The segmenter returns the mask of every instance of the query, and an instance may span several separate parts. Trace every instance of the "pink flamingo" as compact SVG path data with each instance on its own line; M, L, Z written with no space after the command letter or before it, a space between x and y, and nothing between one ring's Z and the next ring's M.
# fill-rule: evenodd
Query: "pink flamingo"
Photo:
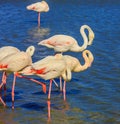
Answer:
M1 47L0 50L0 61L7 56L13 54L17 52L20 52L20 50L15 47L11 46L3 46L5 47ZM6 90L6 85L5 78L4 74L5 76L5 72L3 72L2 81L3 83L4 81L4 90ZM0 68L0 70L1 70L1 69Z
M55 52L59 52L63 53L61 52L71 51L76 52L80 52L86 49L87 47L87 45L91 45L93 41L94 37L94 33L91 28L87 25L83 25L82 27L81 25L80 32L83 38L84 42L82 46L79 46L77 42L73 37L66 35L60 35L62 34L58 35L55 35L49 38L39 42L38 45L40 45L45 46L49 48L54 49ZM89 34L87 38L87 36L85 32L85 29L87 29Z
M89 66L90 68L92 63L94 59L94 58L93 54L88 50L86 50L82 52L82 55L84 59L85 62L82 66L80 62L77 58L67 55L65 55L63 56L65 61L67 65L67 76L66 76L68 80L71 80L72 74L72 72L80 72L86 70ZM64 82L63 93L64 91L64 100L66 100L66 94L65 96L66 88L66 82Z
M34 3L30 5L29 4L26 8L29 10L33 10L37 12L38 12L38 27L40 27L40 13L43 12L48 12L49 11L49 7L47 3L48 2L42 1L40 2Z
M66 72L66 62L64 60L62 55L61 54L57 54L54 56L48 56L45 58L32 64L32 65L27 67L23 70L20 73L24 75L36 75L42 78L42 79L49 80L50 80L49 88L48 97L48 102L47 100L48 106L48 118L50 118L50 100L51 90L53 79L61 76L64 80L65 81L67 81Z
M32 64L32 60L31 56L33 55L35 50L34 46L31 46L27 48L26 52L23 52L23 51L12 54L8 56L7 56L0 61L0 67L4 72L5 70L5 76L6 76L11 73L14 73L14 76L12 90L12 107L14 110L14 94L15 84L16 78L17 76L20 77L26 78L25 77L20 75L19 76L19 71L20 71L25 68L25 67L30 65ZM45 93L46 91L46 85L40 82L34 80L30 78L27 78L26 76L27 79L29 79L37 83L42 85L44 90ZM5 83L2 83L1 86L2 88L2 85ZM6 81L6 78L5 79Z

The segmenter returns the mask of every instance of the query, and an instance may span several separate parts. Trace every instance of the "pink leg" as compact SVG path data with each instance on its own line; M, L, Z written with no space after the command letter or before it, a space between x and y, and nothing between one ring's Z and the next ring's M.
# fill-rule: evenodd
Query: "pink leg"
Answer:
M51 114L50 110L51 106L50 108L51 103L49 99L47 102L48 106L48 121L52 120L51 119Z
M51 102L50 101L51 90L52 86L52 78L50 81L49 87L48 100L47 102L48 106L48 120L49 122L51 118L50 107Z
M0 100L3 105L6 106L5 102L3 101L1 97L0 96Z
M17 77L24 78L32 81L40 85L42 85L43 91L45 94L46 92L46 84L38 81L32 78L30 78L17 74Z
M40 11L38 14L38 27L40 27Z
M62 77L60 77L60 91L62 91Z
M48 100L50 100L51 91L52 83L52 79L50 80L49 91L48 96Z
M14 93L15 87L16 75L14 74L13 84L12 89L12 109L14 109Z
M4 91L6 91L6 81L7 77L6 72L3 72L2 82L4 83Z
M6 85L6 79L5 81L6 77L5 79L6 72L3 72L2 78L2 82L0 86L1 90L2 88L2 87L5 83Z
M63 91L64 101L66 101L66 81L64 81Z

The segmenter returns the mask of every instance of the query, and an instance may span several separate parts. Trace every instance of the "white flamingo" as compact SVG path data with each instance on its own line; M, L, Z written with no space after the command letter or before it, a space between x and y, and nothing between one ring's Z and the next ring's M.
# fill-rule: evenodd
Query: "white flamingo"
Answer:
M38 12L38 27L40 27L40 13L43 12L48 12L49 11L49 7L47 3L48 2L42 1L40 2L34 3L30 5L29 4L26 8L28 9L26 10L32 10Z
M12 90L12 104L13 102L12 107L13 109L14 107L14 91L16 78L17 76L19 77L23 77L21 76L20 76L18 72L25 68L25 67L30 65L32 64L32 60L31 56L34 54L34 50L35 50L34 46L31 46L27 48L26 52L22 51L9 55L4 58L0 61L0 67L1 67L0 69L4 71L5 71L5 78L8 74L13 73L14 73L14 76ZM41 83L38 84L40 84L44 87L46 88L46 85ZM1 86L2 88L2 85L5 83L2 83ZM33 79L32 81L34 81ZM37 81L36 83L38 83ZM5 79L6 81L6 78Z
M86 49L88 45L91 45L93 41L94 37L94 33L91 28L87 25L83 25L82 27L81 25L80 32L83 38L84 42L82 46L79 46L77 41L72 37L67 35L61 35L63 34L57 35L55 35L49 38L39 42L38 45L40 45L45 46L49 48L54 49L55 52L59 52L63 53L61 52L71 51L76 52L80 52ZM87 29L89 34L87 38L87 36L85 32L85 29Z

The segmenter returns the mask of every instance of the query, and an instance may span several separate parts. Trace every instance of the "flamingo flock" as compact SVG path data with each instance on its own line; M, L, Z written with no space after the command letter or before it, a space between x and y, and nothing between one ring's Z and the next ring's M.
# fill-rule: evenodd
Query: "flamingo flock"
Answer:
M64 92L63 93L63 98L65 102L66 98L66 86L67 82L71 81L72 77L72 73L77 72L79 72L78 73L87 69L91 66L94 60L94 57L91 51L87 50L88 46L92 45L95 36L93 30L87 25L82 25L80 28L80 33L82 36L83 40L83 44L84 45L80 46L77 40L69 35L57 34L48 38L38 42L38 45L44 46L48 48L52 49L55 51L55 55L47 56L46 57L35 62L34 63L32 57L34 54L35 50L35 46L30 46L25 50L27 51L22 51L19 49L15 47L11 46L4 46L0 48L0 71L3 73L1 82L0 86L0 90L4 89L5 92L6 90L6 82L8 75L12 74L14 75L12 89L12 107L14 110L14 99L15 93L14 93L16 81L16 77L27 79L32 81L42 86L42 89L45 94L46 92L46 84L45 82L41 82L32 78L28 77L28 75L35 75L45 80L49 80L48 101L47 99L48 107L48 116L50 119L50 103L51 105L50 98L51 100L52 83L55 83L56 87L60 87L60 91ZM41 1L27 6L26 8L29 10L33 10L37 12L38 12L38 25L40 28L40 13L43 12L47 12L49 11L49 7L47 3L45 1ZM81 64L80 60L77 58L69 55L65 55L61 54L64 53L68 51L81 53L79 52L82 52L82 56L84 60L84 64ZM6 106L6 104L2 98L2 96L0 96L0 100L3 105ZM60 78L60 84L58 84L54 79L56 78ZM84 30L87 29L88 31L88 37Z

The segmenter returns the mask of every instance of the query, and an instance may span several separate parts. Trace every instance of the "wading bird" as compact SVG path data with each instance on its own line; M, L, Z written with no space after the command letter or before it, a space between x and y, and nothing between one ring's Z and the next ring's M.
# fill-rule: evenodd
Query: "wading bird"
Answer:
M63 58L62 54L57 54L54 56L48 56L45 58L32 64L32 65L27 67L19 73L22 73L24 75L36 75L43 79L48 80L50 80L48 95L48 102L47 100L48 106L48 118L50 118L50 100L51 90L53 79L61 76L64 80L65 81L67 81L68 80L66 76L66 63Z
M14 76L12 90L12 108L14 108L14 91L16 79L17 75L19 77L23 77L21 76L20 76L18 72L25 68L25 67L30 65L32 64L32 60L31 56L33 55L35 50L34 46L31 46L27 48L26 52L22 51L9 55L4 58L0 61L0 69L4 71L5 71L4 80L6 83L6 79L7 75L11 74L9 73L14 73ZM46 85L41 83L38 84L40 84L46 88ZM3 81L1 85L1 88L4 83Z
M39 42L38 45L40 45L45 46L49 48L54 49L55 52L59 52L63 53L61 52L71 51L76 52L80 52L86 49L88 45L91 45L93 41L94 37L94 33L91 28L87 25L83 25L82 27L81 25L80 32L83 38L84 42L82 46L79 46L77 41L73 37L66 35L60 35L62 34L58 35L55 35L49 38ZM85 29L87 29L89 34L88 33L88 38L85 32Z
M92 63L94 59L94 58L93 54L88 50L86 50L82 52L82 55L84 59L85 64L84 62L83 66L78 59L74 57L68 55L64 55L63 57L66 63L67 67L67 71L66 75L67 79L71 79L72 75L72 72L80 72L86 70L89 66L90 68ZM64 88L63 86L64 95L66 91L65 86L66 88L66 82L64 82ZM64 101L66 99L65 96L66 98L66 94L64 97ZM62 87L60 87L61 89L62 91ZM62 84L59 85L62 86ZM61 81L60 83L62 83Z
M42 1L40 2L34 3L30 5L29 4L26 8L28 9L26 10L32 10L38 12L38 27L40 27L40 13L43 12L48 12L49 11L49 7L47 3L48 2Z
M11 46L3 46L5 47L1 47L0 50L0 61L7 56L13 54L17 52L21 52L20 51L18 48ZM2 81L3 82L4 82L4 90L6 90L6 82L5 84L4 80L5 76L4 78L5 72L3 72ZM0 71L1 71L1 70L0 69ZM0 87L1 87L1 86L0 85Z

